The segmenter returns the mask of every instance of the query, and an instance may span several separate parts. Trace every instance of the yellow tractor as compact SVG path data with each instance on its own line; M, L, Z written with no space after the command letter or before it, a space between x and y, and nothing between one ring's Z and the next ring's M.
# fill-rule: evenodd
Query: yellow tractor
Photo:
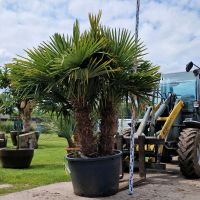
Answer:
M161 78L160 86L156 100L158 103L147 107L143 118L136 121L136 132L134 133L135 143L134 152L135 160L139 160L140 155L144 157L145 166L166 166L161 163L171 162L173 156L178 156L180 169L183 175L188 178L200 178L200 68L191 62L186 67L186 72L163 74ZM124 160L130 155L130 131L122 135L120 141L118 140L118 146L123 152ZM192 66L196 66L197 68L191 72ZM138 168L142 167L140 164Z

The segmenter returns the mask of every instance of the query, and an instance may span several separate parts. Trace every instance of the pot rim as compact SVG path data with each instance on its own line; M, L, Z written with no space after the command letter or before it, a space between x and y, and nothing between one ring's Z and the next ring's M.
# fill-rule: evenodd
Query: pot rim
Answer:
M83 158L69 157L74 154L72 153L68 154L65 156L66 160L71 161L78 161L83 162L92 161L107 160L113 158L113 159L118 157L122 155L122 151L118 150L114 150L113 152L115 153L112 155L102 156L91 158L89 157Z
M26 150L30 151L34 151L33 147L32 149L28 148L20 149L14 149L6 147L5 148L1 148L0 151L28 151Z

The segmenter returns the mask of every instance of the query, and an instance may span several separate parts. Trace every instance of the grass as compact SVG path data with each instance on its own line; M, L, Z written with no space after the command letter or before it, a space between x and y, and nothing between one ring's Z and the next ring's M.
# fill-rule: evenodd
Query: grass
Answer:
M10 169L0 168L0 184L11 184L14 186L9 188L0 189L0 194L3 194L32 188L38 186L59 182L66 181L70 181L70 176L65 172L64 165L64 158L65 152L64 148L66 147L66 141L64 138L60 138L54 134L41 134L39 140L39 148L35 150L33 159L30 168L26 169ZM12 145L9 137L8 147Z

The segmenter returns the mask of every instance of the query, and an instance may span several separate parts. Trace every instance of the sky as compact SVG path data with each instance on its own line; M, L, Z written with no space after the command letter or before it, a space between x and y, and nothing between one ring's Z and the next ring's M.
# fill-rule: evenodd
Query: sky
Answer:
M88 13L92 13L97 14L100 9L103 13L101 23L111 27L128 28L134 35L135 25L135 20L136 0L0 0L0 64L1 66L10 61L17 54L24 55L24 49L36 47L40 42L49 40L49 37L56 32L67 34L71 34L74 21L78 18L82 31L88 28ZM160 71L164 73L183 71L185 70L185 65L192 60L195 64L200 65L200 0L141 0L140 11L139 37L144 43L147 49L145 58L157 65L161 67Z

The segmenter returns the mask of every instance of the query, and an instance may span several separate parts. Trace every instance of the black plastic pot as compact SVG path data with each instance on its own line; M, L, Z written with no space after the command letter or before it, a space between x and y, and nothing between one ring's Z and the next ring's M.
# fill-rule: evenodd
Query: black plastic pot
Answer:
M14 149L2 148L4 149L0 149L0 162L2 166L2 167L7 168L17 168L19 169L24 168L28 168L30 166L34 153L34 149Z
M75 195L90 197L100 197L113 195L118 192L119 183L120 163L122 152L120 151L115 150L114 155L102 157L94 158L73 158L73 154L69 154L66 158L68 162L69 169L71 173L71 177Z

